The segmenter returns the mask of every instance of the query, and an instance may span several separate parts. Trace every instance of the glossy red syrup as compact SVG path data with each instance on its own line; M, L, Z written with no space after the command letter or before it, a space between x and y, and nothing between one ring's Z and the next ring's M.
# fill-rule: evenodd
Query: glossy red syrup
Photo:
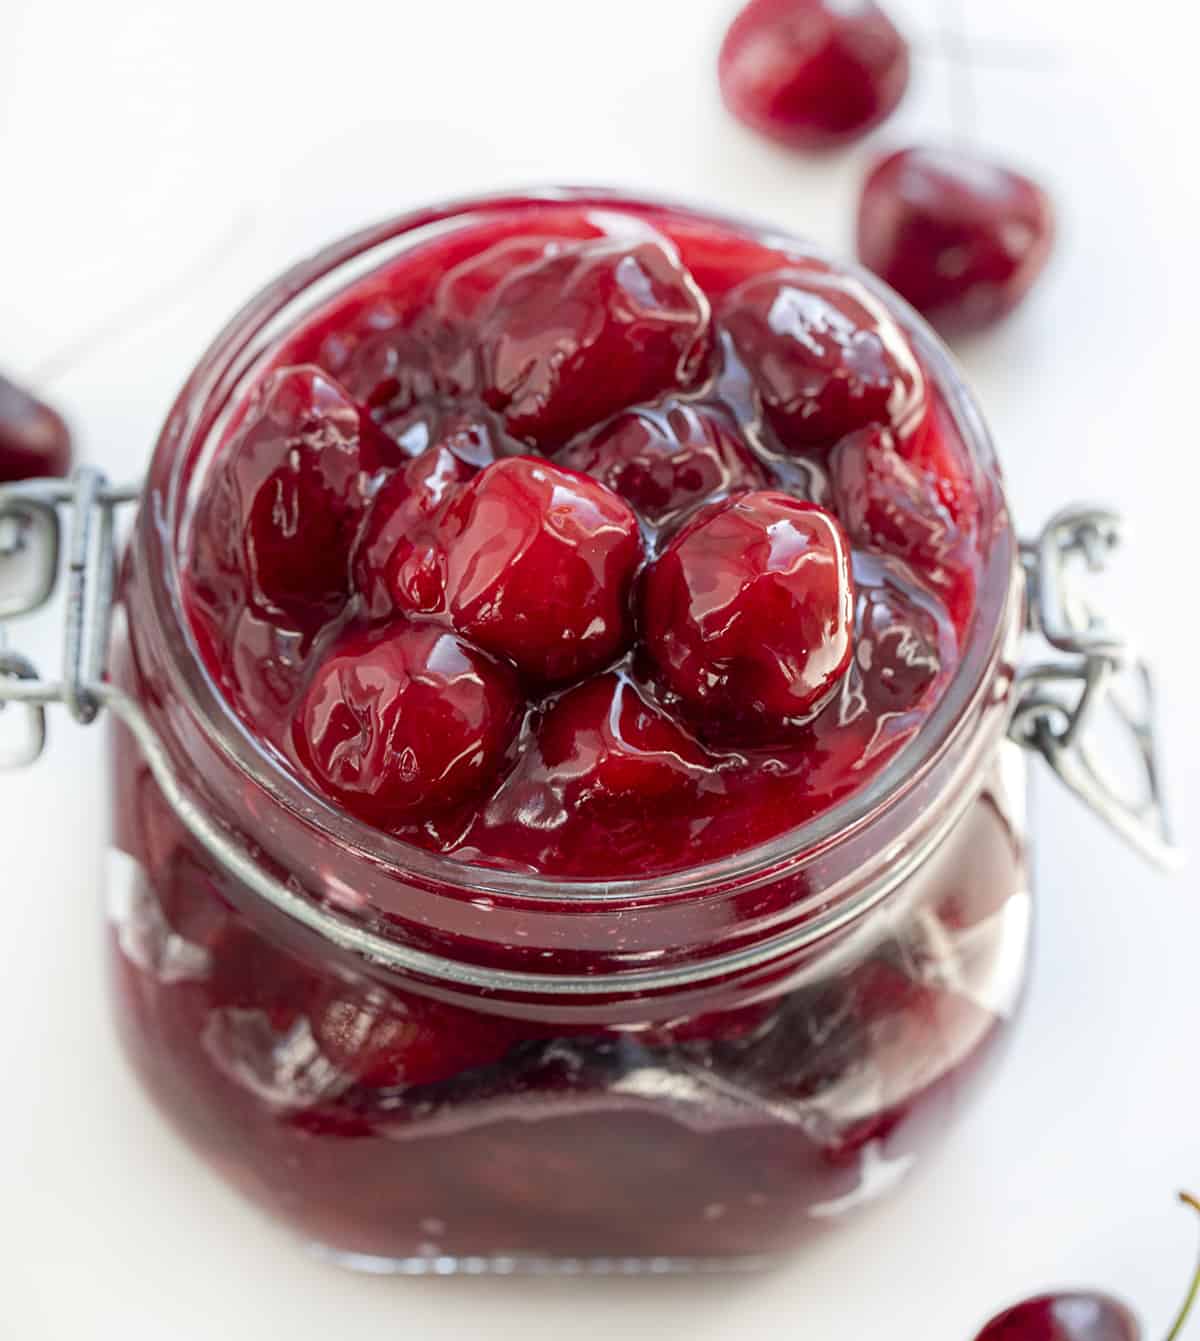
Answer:
M477 223L388 264L308 320L251 386L217 455L193 527L185 599L209 667L242 719L317 792L354 815L422 847L474 863L582 877L634 877L679 870L776 836L861 788L922 725L952 674L972 615L984 541L967 454L904 329L859 281L818 262L714 231L702 236L642 218L547 204L512 225ZM636 834L613 829L613 810L635 815L654 800L654 825Z

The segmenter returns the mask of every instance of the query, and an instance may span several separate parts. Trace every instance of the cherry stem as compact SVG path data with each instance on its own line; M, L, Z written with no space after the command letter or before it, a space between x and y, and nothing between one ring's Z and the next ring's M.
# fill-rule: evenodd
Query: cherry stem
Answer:
M1188 1292L1172 1327L1167 1336L1165 1341L1176 1341L1181 1334L1192 1307L1200 1293L1200 1264L1198 1264ZM1200 1213L1200 1200L1185 1191L1179 1194L1180 1201Z

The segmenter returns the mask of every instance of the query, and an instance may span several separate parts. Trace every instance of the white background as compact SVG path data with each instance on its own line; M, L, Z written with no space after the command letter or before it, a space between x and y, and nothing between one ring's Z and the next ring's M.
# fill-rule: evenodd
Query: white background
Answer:
M1034 988L1018 1041L994 1088L956 1132L940 1160L900 1196L777 1274L747 1281L371 1281L315 1264L195 1162L138 1094L114 1047L100 973L99 900L105 820L101 737L54 719L51 754L35 772L0 779L0 1338L191 1338L578 1337L790 1338L961 1341L1009 1298L1055 1283L1095 1283L1128 1295L1159 1335L1191 1268L1196 1228L1171 1201L1181 1184L1200 1189L1200 974L1196 866L1171 881L1153 875L1047 778L1035 791L1040 932ZM938 0L892 0L919 49L912 92L894 122L848 155L816 164L770 149L726 119L715 96L714 54L734 0L522 0L309 4L4 1L0 23L0 367L37 381L73 418L84 455L122 478L138 474L170 397L217 326L254 287L317 244L373 218L440 195L548 180L629 184L735 207L847 249L855 190L868 157L883 145L950 132L949 91ZM1053 186L1063 229L1055 265L1025 309L999 331L960 350L1001 445L1017 515L1027 530L1063 501L1085 495L1117 501L1137 526L1137 544L1112 582L1163 670L1165 740L1178 829L1194 842L1200 810L1196 530L1200 515L1197 220L1200 215L1194 46L1184 5L1165 0L1116 5L1086 0L962 0L974 53L975 136ZM53 656L45 622L22 629L22 644Z

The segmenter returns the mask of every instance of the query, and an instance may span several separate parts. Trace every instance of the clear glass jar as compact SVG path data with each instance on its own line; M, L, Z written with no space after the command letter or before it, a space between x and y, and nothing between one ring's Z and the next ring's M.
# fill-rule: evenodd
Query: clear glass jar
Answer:
M110 675L85 677L78 663L101 667L108 631L102 618L61 684L22 691L28 705L63 699L81 720L113 708L112 985L124 1044L148 1091L194 1147L247 1195L321 1251L362 1269L433 1273L531 1270L660 1271L762 1265L892 1187L928 1154L997 1056L1022 997L1031 925L1024 842L1023 755L1009 737L1018 700L1017 648L1027 585L986 428L957 370L930 329L869 277L859 276L898 313L969 447L990 541L960 665L924 727L868 785L815 820L751 850L671 876L587 884L489 869L422 851L366 827L311 795L240 723L207 675L180 602L180 565L192 507L238 391L305 314L400 250L489 211L519 208L526 196L455 203L398 219L342 242L269 285L219 336L186 384L160 436L121 576ZM550 198L635 210L652 207L603 192L554 192ZM19 700L21 671L0 661L0 687ZM653 210L702 227L711 216L657 204ZM72 618L89 603L73 586Z

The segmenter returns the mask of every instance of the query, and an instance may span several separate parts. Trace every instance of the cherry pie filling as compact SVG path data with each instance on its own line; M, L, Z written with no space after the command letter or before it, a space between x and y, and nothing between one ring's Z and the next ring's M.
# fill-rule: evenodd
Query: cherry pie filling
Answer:
M814 256L770 247L722 225L559 203L469 222L384 264L294 328L252 377L208 463L184 553L184 606L206 669L244 726L318 799L372 828L457 864L556 878L568 904L572 881L666 877L778 838L865 787L928 720L954 673L972 620L996 506L911 338L874 293ZM1000 809L984 794L926 875L924 914L833 975L713 1012L615 1029L516 1019L338 975L276 944L230 904L130 749L118 752L120 842L145 873L118 929L127 1039L153 1091L194 1139L270 1207L333 1248L399 1259L441 1254L695 1257L758 1254L852 1201L883 1166L904 1165L917 1133L952 1102L999 1023L995 1006L948 970L959 937L972 936L976 960L1014 884L1020 851Z

